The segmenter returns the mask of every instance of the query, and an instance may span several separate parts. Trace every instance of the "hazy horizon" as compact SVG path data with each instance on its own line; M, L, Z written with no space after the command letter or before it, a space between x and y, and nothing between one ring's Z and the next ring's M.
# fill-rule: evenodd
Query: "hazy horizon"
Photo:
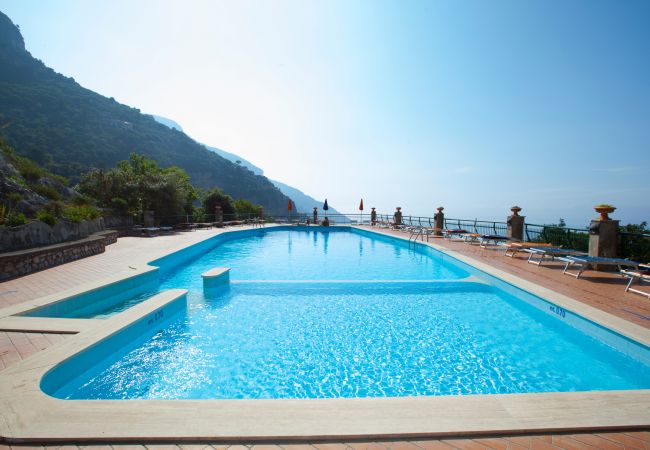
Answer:
M498 2L360 1L303 2L250 0L219 2L61 0L56 2L0 0L0 9L21 27L28 51L56 71L72 77L83 86L145 112L176 120L193 139L239 155L263 169L266 176L297 188L316 198L325 198L340 211L354 214L362 197L367 211L373 206L388 214L400 205L406 214L431 216L441 204L449 217L503 221L515 203L531 223L556 223L561 217L571 226L584 227L596 214L592 206L607 202L619 207L612 217L628 224L650 220L650 63L650 3L641 1L620 2L502 1Z

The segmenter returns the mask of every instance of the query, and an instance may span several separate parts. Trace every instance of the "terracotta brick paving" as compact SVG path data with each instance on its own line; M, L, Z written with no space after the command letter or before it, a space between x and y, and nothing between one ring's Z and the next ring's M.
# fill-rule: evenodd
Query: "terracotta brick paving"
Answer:
M6 332L0 331L0 370L10 366L26 358L39 351L50 347L55 344L64 340L69 335L52 333L16 332Z
M202 450L206 449L225 450L345 450L387 450L486 449L625 449L650 450L650 429L637 431L515 436L460 437L440 439L421 439L410 441L371 441L258 444L202 443L198 444L84 445L7 446L0 444L0 450L58 449L63 450L93 449L140 450ZM563 294L650 329L650 301L641 296L623 292L625 280L614 274L587 271L582 280L562 275L562 263L549 263L542 267L526 264L524 254L515 258L504 257L502 248L495 247L482 248L462 242L435 239L434 243L455 250L462 254ZM130 264L143 263L182 246L189 241L196 242L217 233L216 229L150 239L136 238L119 238L118 243L108 247L105 253L80 260L0 284L0 308L73 287L85 282L98 280L117 273L128 272ZM0 371L37 352L63 341L68 335L25 332L0 332ZM390 232L402 236L401 232Z
M209 443L172 445L168 444L92 445L83 446L71 445L19 446L21 445L4 446L0 444L0 450L27 450L31 449L48 450L78 450L82 449L97 450L184 450L295 450L449 450L453 449L468 450L516 450L520 449L553 450L601 449L606 450L650 450L650 431L625 431L627 432L588 434L549 434L543 435L432 439L428 440L400 441L319 442L311 443L297 443L231 444Z
M128 273L133 270L129 266L144 264L190 244L201 241L219 233L219 229L213 229L147 238L125 237L118 239L117 243L107 246L104 253L85 258L15 279L0 283L0 309L9 306L76 287L87 282L101 280L110 276Z

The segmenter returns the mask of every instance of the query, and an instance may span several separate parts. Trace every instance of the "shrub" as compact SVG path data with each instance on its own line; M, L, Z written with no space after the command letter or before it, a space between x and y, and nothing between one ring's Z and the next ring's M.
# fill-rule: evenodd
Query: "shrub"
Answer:
M79 194L78 196L73 197L71 201L73 205L77 206L81 206L94 205L95 203L94 199L88 196L83 194Z
M16 175L12 175L7 177L8 179L16 184L25 188L27 188L29 187L25 180L21 177Z
M69 206L65 207L62 213L62 217L66 219L76 223L80 222L84 220L91 220L99 217L100 215L99 211L95 208L91 206Z
M27 220L24 214L20 213L10 213L7 217L5 221L5 225L12 227L23 225L27 223Z
M6 195L6 200L8 204L11 208L15 207L23 198L22 194L21 194L17 192L12 192Z
M15 162L16 168L24 179L35 181L47 175L47 171L43 169L29 159L21 156L15 155Z
M70 182L69 179L63 176L55 174L50 173L48 174L50 178L65 186L68 186Z
M194 207L192 216L194 222L205 222L205 216L204 209L201 207Z
M128 204L127 200L124 199L119 197L113 197L110 201L110 206L117 211L122 213L126 213L128 209Z
M52 201L46 205L43 209L51 214L55 217L61 217L62 214L65 207L64 203L60 201Z
M41 210L36 213L36 219L51 226L53 226L56 224L57 220L56 216L50 212L46 210Z
M42 184L30 184L30 189L40 195L51 200L55 200L56 201L61 200L61 195L56 189L51 186Z

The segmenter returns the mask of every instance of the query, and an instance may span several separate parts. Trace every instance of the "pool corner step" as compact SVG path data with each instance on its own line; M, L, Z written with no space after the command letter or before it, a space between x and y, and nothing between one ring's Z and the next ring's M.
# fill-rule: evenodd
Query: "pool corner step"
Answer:
M204 290L214 288L230 282L230 268L213 268L201 274L203 280L203 284Z

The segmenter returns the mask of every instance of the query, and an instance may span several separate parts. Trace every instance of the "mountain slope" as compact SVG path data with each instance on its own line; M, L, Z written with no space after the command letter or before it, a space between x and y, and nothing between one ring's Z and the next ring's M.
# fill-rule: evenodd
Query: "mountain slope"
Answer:
M275 180L270 180L275 186L279 188L282 192L293 200L298 211L307 213L311 213L314 207L319 208L319 215L323 215L322 207L325 201L319 201L295 188ZM341 214L340 212L328 205L328 214Z
M176 165L186 170L195 186L203 188L219 187L235 198L244 198L261 205L271 214L284 214L289 199L266 178L255 174L208 150L180 131L158 123L153 117L82 87L72 79L57 73L32 56L26 49L20 32L7 16L0 12L0 135L18 152L32 159L52 172L63 175L76 182L82 173L93 167L107 169L128 158L131 152L137 152L157 161L161 167Z
M257 175L263 175L263 169L262 169L243 158L237 155L215 147L208 146L204 146L209 150L214 152L218 154L224 158L230 161L242 166L246 168L252 172Z
M291 198L294 202L298 211L304 213L311 213L314 207L322 208L324 201L319 201L304 193L298 189L285 184L278 181L269 179L282 193ZM205 147L221 156L246 168L257 175L263 175L263 170L249 161L237 155L218 148L205 145ZM182 130L181 126L176 122L171 119L155 115L151 116L160 123L172 128ZM330 206L328 212L331 214L340 214L338 211Z
M184 132L184 131L180 125L176 122L170 119L161 116L153 115L151 116L158 122L166 126L171 129L175 129L179 131Z

